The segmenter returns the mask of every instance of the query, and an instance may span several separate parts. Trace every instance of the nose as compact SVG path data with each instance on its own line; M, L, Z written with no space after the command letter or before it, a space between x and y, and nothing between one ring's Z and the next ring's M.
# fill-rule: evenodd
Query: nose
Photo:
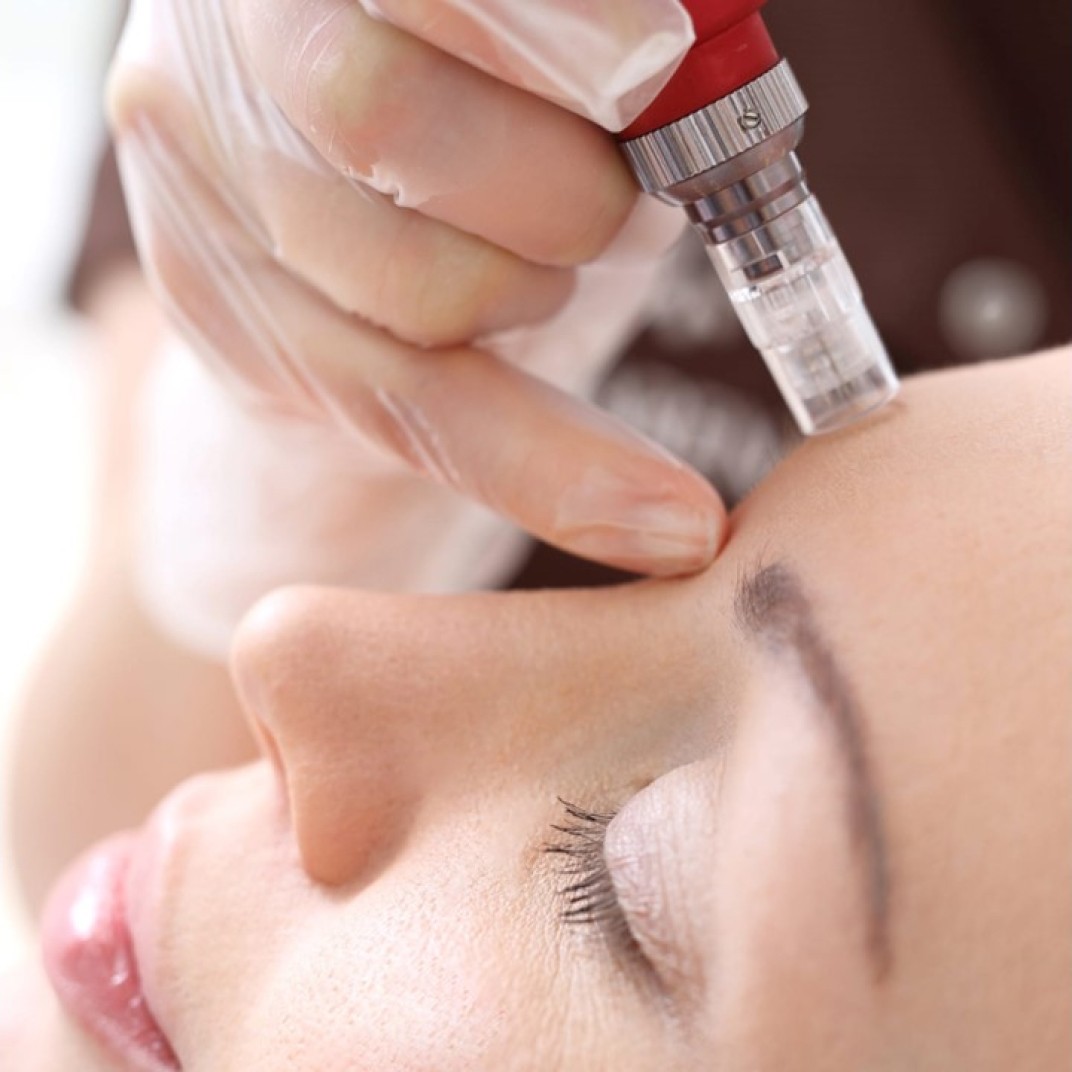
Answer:
M672 635L663 584L586 592L490 593L449 596L392 595L308 588L280 589L257 604L237 631L231 670L246 710L283 779L303 865L313 880L334 886L369 877L391 860L417 818L440 793L491 792L498 783L516 789L526 778L553 797L598 756L635 754L640 765L653 757L661 720L653 717L673 702L673 690L688 688L682 677L665 674L668 652L677 663L683 639ZM660 643L654 643L648 625L660 622Z

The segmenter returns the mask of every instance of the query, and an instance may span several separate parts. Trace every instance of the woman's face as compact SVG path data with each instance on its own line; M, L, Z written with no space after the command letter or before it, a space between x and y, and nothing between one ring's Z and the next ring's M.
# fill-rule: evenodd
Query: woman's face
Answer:
M1072 1044L1067 1010L1072 999L1072 805L1068 776L1072 569L1067 543L1072 521L1072 380L1067 353L920 379L877 421L799 449L737 510L727 548L703 576L591 591L411 597L322 590L289 590L262 601L240 630L233 661L238 688L265 741L267 763L190 782L162 805L135 851L129 908L147 998L187 1072L572 1070L997 1069L1050 1067Z

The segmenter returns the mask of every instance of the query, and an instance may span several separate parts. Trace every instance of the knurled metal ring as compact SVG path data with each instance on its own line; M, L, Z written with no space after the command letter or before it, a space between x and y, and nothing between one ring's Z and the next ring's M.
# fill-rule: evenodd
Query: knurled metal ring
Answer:
M807 110L807 101L787 61L782 60L772 69L728 95L673 123L622 143L622 148L642 187L649 193L668 189L728 161L798 121Z

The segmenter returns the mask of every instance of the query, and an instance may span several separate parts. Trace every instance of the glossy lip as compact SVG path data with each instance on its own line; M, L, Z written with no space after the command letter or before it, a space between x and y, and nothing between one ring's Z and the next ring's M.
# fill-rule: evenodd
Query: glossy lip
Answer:
M125 833L100 844L75 863L54 889L43 916L42 943L46 971L61 1002L74 1020L131 1072L174 1072L182 1067L147 1004L127 907L138 910L139 883L135 865L144 838Z

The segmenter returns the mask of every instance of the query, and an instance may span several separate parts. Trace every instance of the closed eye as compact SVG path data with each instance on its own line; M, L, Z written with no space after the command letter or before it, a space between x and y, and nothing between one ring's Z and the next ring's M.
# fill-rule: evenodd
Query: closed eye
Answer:
M652 972L652 967L635 937L619 901L604 855L606 831L616 812L598 812L585 809L559 798L565 813L564 821L552 825L555 836L542 851L559 859L557 894L561 902L559 918L570 926L595 928L613 955L623 959L629 968Z

